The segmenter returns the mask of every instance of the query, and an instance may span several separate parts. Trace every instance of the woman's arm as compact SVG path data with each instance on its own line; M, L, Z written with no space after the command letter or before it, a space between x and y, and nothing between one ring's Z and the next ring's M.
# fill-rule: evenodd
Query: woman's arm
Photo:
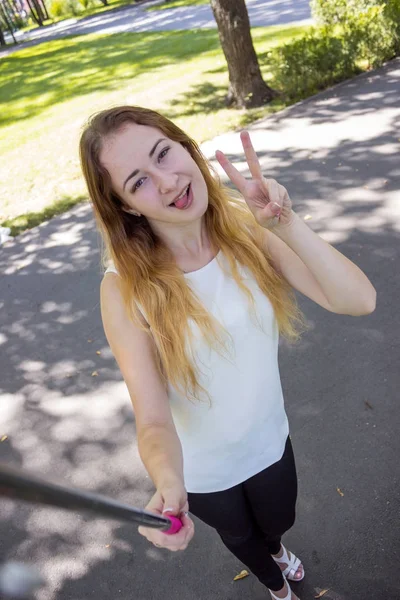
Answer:
M297 214L293 212L293 219L291 224L283 227L279 225L271 231L265 230L267 246L276 267L293 287L331 312L356 316L371 314L375 310L376 302L376 290L363 272L352 262L332 246L311 230Z
M274 261L283 275L294 287L332 312L356 316L369 314L375 310L376 300L376 291L366 276L357 266L311 230L292 209L292 202L286 189L275 180L264 178L259 160L251 142L249 132L243 131L240 136L252 179L246 179L232 164L222 152L216 151L216 158L230 179L239 190L258 224L267 230L272 229L274 234L266 235L271 256L275 255Z
M155 345L149 329L144 330L137 326L128 318L118 284L118 275L110 273L105 276L101 286L101 310L104 330L111 349L129 391L135 414L138 446L140 455L146 468L156 487L161 483L169 479L179 481L183 484L183 462L181 446L174 426L166 390L158 371L155 358L156 354Z
M146 426L141 426L138 432L138 447L140 456L154 484L157 489L164 489L169 486L178 485L184 486L182 448L174 426L167 423L161 424L152 423Z
M158 531L142 527L138 530L152 542L172 550L184 549L193 535L194 530L192 520L180 513L188 511L187 495L184 484L182 448L173 421L166 389L158 371L156 359L156 349L151 333L134 324L128 317L118 284L118 275L110 273L104 277L101 287L101 310L104 329L109 344L129 391L135 413L138 447L141 458L157 490L155 494L146 508L160 514L165 511L180 517L184 525L183 529L176 535L168 536Z

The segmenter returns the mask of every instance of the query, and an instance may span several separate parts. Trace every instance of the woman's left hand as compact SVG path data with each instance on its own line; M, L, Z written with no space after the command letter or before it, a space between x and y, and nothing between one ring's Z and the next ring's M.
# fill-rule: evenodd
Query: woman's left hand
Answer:
M256 153L252 145L248 131L243 131L240 135L246 159L252 178L253 179L247 179L238 171L221 151L217 150L216 154L216 158L228 177L241 193L259 225L269 229L286 227L291 224L295 216L292 210L292 204L287 190L274 179L267 179L263 177L260 164Z

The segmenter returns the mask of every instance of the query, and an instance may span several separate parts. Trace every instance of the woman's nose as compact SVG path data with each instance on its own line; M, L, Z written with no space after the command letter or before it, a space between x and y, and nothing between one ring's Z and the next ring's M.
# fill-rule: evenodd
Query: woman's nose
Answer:
M157 179L157 183L159 191L163 194L168 193L176 189L178 178L177 174L169 173L164 173L166 172L158 174Z

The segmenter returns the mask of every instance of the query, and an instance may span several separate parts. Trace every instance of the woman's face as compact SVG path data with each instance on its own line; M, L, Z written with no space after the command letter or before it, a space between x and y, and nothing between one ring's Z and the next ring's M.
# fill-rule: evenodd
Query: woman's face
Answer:
M100 155L100 161L109 172L114 190L125 203L127 208L143 215L151 222L185 224L203 217L208 205L208 195L205 181L198 167L187 150L180 143L172 141L156 128L129 123L119 131L107 138Z

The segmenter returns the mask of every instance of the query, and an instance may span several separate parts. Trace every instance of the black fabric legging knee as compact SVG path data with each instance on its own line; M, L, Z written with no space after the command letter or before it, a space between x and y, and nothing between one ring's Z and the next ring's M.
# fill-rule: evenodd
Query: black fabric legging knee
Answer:
M242 483L224 491L209 493L188 493L190 512L215 529L228 549L251 570L266 587L274 591L281 589L284 583L280 568L270 555L279 553L281 536L293 525L295 518L295 507L297 496L297 475L291 442L288 436L283 457L276 463Z

